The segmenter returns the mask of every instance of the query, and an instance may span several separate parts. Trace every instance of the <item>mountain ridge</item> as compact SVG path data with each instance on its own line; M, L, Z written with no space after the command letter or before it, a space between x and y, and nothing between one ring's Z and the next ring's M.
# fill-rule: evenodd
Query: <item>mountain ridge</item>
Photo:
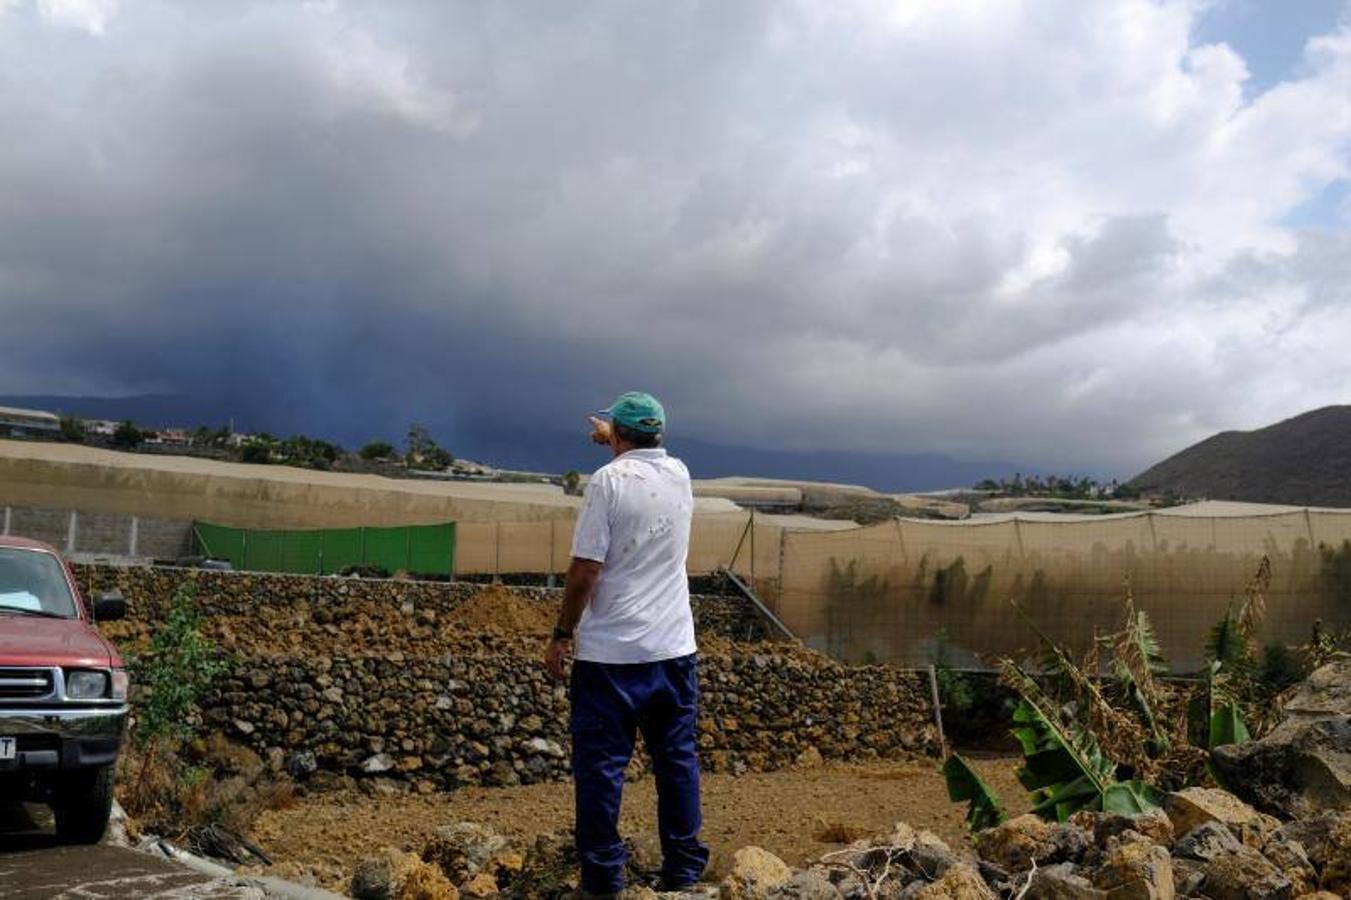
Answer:
M1313 506L1351 507L1351 405L1334 405L1311 410L1259 429L1221 431L1161 461L1130 480L1127 484L1144 492L1176 494L1180 497Z

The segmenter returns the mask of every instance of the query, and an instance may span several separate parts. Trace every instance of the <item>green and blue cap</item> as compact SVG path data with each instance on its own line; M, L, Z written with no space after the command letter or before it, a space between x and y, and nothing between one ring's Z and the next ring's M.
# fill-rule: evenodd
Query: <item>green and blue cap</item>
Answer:
M619 396L609 408L601 411L602 415L608 416L615 422L633 430L649 434L659 434L665 430L666 416L663 406L652 395L642 392L628 392Z

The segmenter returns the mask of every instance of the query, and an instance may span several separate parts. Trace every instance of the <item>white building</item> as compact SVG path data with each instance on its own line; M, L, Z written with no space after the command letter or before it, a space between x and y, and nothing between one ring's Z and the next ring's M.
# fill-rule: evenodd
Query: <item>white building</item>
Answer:
M51 437L59 434L61 429L60 418L56 414L44 411L5 407L0 407L0 434L15 437L34 436Z

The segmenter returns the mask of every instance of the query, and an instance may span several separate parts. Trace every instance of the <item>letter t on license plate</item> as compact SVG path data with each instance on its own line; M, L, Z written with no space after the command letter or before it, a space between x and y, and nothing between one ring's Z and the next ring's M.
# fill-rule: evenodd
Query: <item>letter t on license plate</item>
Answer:
M13 760L16 756L16 738L12 737L0 737L0 760Z

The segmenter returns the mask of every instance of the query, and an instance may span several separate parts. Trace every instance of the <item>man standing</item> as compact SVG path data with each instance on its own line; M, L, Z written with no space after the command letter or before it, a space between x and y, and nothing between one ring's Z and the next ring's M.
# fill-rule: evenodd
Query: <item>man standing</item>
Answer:
M686 569L693 499L687 468L660 447L666 423L663 407L647 393L623 393L605 413L609 421L595 420L594 441L608 444L615 458L591 477L576 526L564 600L544 661L551 675L562 680L576 630L575 658L570 679L572 756L576 804L576 841L581 863L581 890L590 895L616 894L624 888L627 852L617 830L624 774L634 749L636 732L641 732L652 759L657 790L663 890L678 890L697 883L708 861L708 849L699 839L701 817L696 732L697 694L696 648Z

